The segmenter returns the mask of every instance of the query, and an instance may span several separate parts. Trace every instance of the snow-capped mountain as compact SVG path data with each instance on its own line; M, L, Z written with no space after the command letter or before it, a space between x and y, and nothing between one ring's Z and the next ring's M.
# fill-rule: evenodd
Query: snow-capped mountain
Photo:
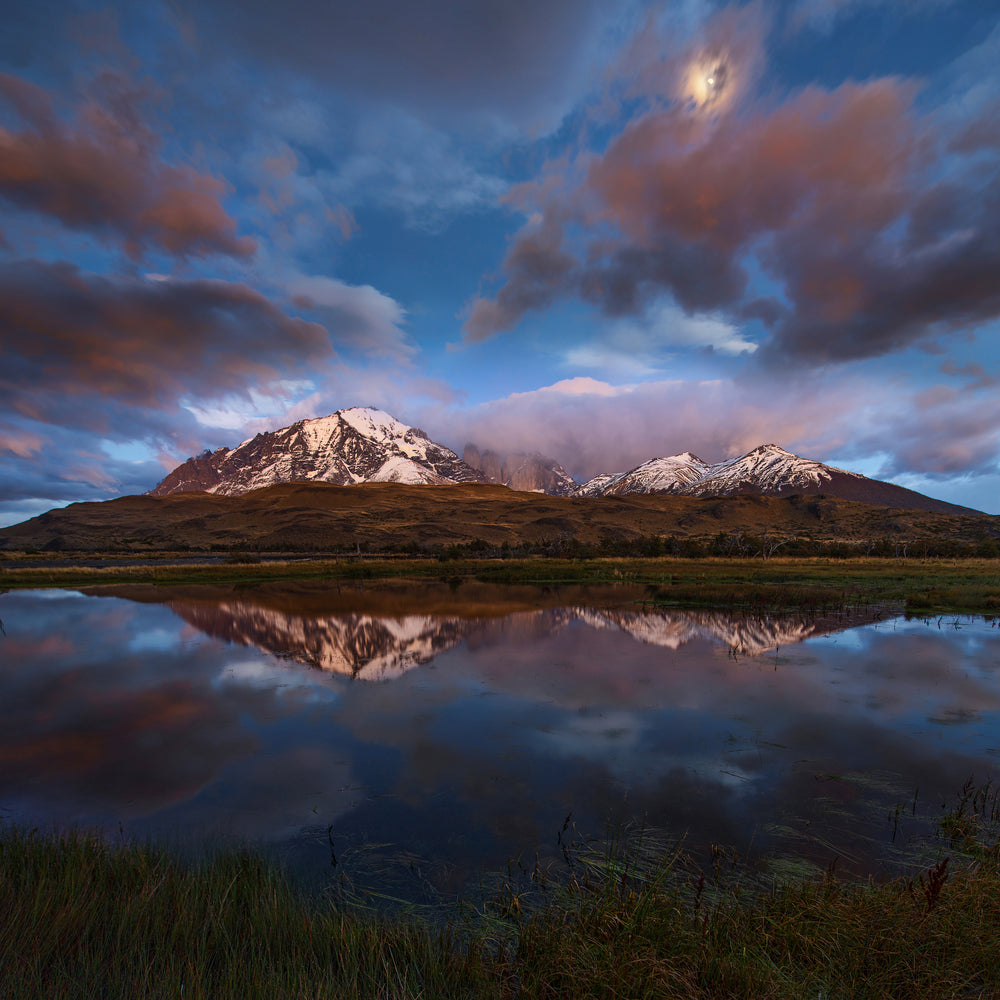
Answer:
M652 493L665 493L687 496L701 496L827 494L845 499L885 506L948 513L976 513L905 488L800 457L775 444L764 444L740 457L713 464L707 463L689 452L680 455L654 459L624 473L595 476L570 495L578 497Z
M706 467L697 480L690 482L690 492L697 495L724 495L750 491L771 494L808 491L832 482L835 476L843 476L859 481L866 480L863 476L799 457L773 443L759 446L743 456Z
M179 465L149 494L155 496L195 490L231 496L282 483L309 481L348 485L370 482L393 482L411 485L450 485L460 483L500 483L513 489L580 498L652 493L693 496L824 494L878 505L946 513L975 513L913 491L799 457L774 444L762 445L740 457L712 464L689 452L651 460L625 473L598 475L580 487L559 464L538 454L499 455L467 444L463 458L387 413L373 408L353 407L319 418L300 421L277 431L260 434L234 448L206 452Z
M678 455L652 459L628 472L594 477L575 491L572 496L616 495L634 493L673 493L684 492L686 487L696 483L714 467L689 452Z
M439 485L487 481L483 474L467 465L453 451L430 440L423 431L405 424L381 410L354 406L320 418L300 421L277 431L260 434L232 449L221 448L190 459L175 469L149 494L156 496L200 490L227 496L281 483L301 481L321 481L341 486L367 482L394 482L419 485Z
M599 476L582 485L574 494L578 496L613 495L636 493L672 493L686 495L730 495L740 493L778 494L807 491L832 481L835 473L860 480L864 477L797 456L774 444L760 445L744 456L714 464L707 463L690 452L651 460L625 473Z

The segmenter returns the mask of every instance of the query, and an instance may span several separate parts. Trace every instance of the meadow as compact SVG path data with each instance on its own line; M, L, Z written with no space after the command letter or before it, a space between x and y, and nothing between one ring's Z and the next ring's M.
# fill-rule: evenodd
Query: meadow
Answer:
M167 555L158 558L115 559L108 565L98 558L83 559L64 565L37 564L32 556L8 556L0 565L0 589L57 587L80 588L117 584L147 584L170 586L193 584L248 584L300 580L358 581L399 579L446 581L477 580L485 583L514 585L627 584L643 586L643 601L664 606L710 606L764 612L787 610L827 610L879 606L927 614L956 611L991 614L1000 610L1000 559L773 557L769 559L656 557L612 557L577 559L539 558L472 558L452 553L447 558L356 556L293 559L239 554L217 561L178 561Z

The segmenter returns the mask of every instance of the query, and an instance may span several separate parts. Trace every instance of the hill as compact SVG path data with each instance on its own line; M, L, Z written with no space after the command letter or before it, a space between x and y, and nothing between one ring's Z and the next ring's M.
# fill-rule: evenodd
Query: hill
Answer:
M103 502L73 504L0 531L0 545L9 549L105 551L220 550L247 548L263 551L378 551L479 542L482 546L596 544L610 540L625 543L647 538L710 539L729 537L736 555L750 536L854 542L884 538L897 545L922 539L973 543L1000 537L1000 516L901 510L823 496L768 497L764 496L696 497L649 493L576 498L515 491L495 485L417 486L394 483L372 483L340 488L323 482L275 485L232 497L202 492L131 496Z

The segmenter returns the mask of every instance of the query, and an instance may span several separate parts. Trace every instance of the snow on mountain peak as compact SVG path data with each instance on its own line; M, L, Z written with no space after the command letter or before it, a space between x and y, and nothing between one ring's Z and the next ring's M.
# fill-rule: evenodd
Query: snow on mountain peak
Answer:
M335 415L365 436L377 440L394 440L402 438L413 429L381 409L366 407L352 407L337 411Z
M594 478L576 491L576 496L631 493L668 493L697 496L730 494L742 492L782 493L790 490L818 487L831 480L832 474L844 472L800 457L773 443L759 445L744 455L713 464L707 463L691 452L651 460L625 473Z
M352 407L318 418L301 420L287 427L252 438L229 452L223 449L207 458L193 459L179 466L151 492L156 496L184 490L198 489L231 496L280 483L310 481L347 485L366 482L391 482L440 485L484 481L481 475L459 459L455 453L429 439L421 430L406 425L386 412L373 407Z

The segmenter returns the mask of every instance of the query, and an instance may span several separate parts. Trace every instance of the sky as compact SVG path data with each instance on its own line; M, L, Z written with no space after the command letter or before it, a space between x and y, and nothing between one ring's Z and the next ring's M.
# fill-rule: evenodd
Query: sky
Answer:
M378 406L461 453L464 446L544 453L581 481L686 450L714 463L772 441L798 454L997 514L1000 502L1000 0L754 0L750 2L607 0L216 0L13 0L0 35L0 524L15 523L59 505L147 491L186 457L348 406Z

